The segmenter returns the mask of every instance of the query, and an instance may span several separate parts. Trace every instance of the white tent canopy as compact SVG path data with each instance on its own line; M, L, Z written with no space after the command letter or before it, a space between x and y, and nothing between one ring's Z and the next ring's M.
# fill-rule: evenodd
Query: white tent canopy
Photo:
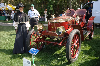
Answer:
M4 11L5 7L4 3L0 3L0 9L3 9Z
M9 10L13 10L8 4L7 7Z
M15 10L16 6L14 6L10 4L6 5L6 3L4 6L4 3L0 3L0 9L5 10L3 9L8 10Z

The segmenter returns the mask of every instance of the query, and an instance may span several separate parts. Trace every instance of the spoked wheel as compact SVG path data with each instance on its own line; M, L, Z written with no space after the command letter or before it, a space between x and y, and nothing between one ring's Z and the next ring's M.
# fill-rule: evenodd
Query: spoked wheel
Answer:
M89 39L92 39L94 34L94 21L92 24L91 33L89 35Z
M72 62L76 61L79 55L81 46L81 38L80 31L76 29L74 29L70 34L67 40L66 49L66 55L68 62L72 63Z
M44 44L43 40L45 40L45 38L40 34L42 33L38 33L33 30L35 29L32 29L28 34L26 42L28 42L26 44L29 51L30 49L31 48L35 48L39 50L41 50L43 48Z

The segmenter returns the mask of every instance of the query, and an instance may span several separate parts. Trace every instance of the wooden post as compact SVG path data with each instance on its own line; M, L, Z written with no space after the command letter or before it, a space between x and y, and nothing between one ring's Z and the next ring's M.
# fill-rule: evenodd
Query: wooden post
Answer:
M70 9L72 9L72 7L71 0L70 1Z

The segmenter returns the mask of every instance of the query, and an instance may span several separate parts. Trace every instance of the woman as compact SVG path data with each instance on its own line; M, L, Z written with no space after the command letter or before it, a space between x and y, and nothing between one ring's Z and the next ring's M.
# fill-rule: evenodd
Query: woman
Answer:
M20 12L18 12L14 15L14 19L13 26L15 27L16 35L14 47L13 52L15 54L19 54L20 52L20 54L24 53L28 53L28 51L26 47L26 39L28 31L30 26L29 21L29 17L28 19L27 13L26 15L23 11L24 5L21 3L18 4L19 11Z

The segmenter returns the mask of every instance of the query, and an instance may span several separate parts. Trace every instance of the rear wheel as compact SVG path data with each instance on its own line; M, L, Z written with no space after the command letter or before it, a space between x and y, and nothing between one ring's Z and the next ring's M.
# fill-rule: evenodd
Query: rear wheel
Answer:
M81 44L81 38L80 31L78 29L74 29L70 34L67 40L66 49L66 54L67 60L71 63L77 60L78 57L80 52Z
M29 51L31 47L32 48L35 48L39 50L41 50L43 48L44 44L43 40L45 40L45 38L40 34L42 33L36 33L33 28L31 31L30 30L27 37L26 44ZM39 42L39 40L40 40L40 41Z

